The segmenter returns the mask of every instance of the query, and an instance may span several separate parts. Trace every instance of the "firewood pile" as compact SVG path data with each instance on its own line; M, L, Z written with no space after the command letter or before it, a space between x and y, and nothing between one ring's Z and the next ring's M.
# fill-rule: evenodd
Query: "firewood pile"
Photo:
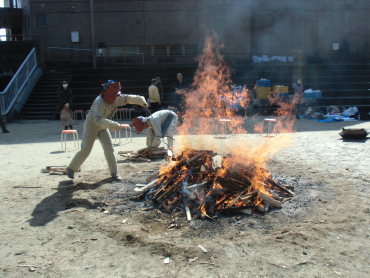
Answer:
M289 198L295 195L289 188L278 183L266 169L257 167L251 163L239 162L231 156L222 156L210 151L204 151L190 150L173 158L171 165L166 169L161 171L155 179L143 187L135 190L141 192L138 196L151 200L158 204L162 209L170 211L176 208L180 208L186 211L187 219L190 220L192 214L201 217L212 217L225 210L242 210L259 211L265 213L271 208L281 208L283 202Z
M165 158L167 157L168 151L167 149L163 148L144 148L137 151L119 151L118 154L122 156L125 160L134 161L138 161L149 162L153 160L151 159Z

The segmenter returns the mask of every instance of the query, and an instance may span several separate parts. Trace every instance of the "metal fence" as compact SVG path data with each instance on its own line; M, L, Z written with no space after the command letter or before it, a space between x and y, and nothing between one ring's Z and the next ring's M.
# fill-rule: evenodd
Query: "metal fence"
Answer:
M34 71L37 67L37 60L36 51L34 47L28 55L3 91L0 91L0 103L1 111L3 115L7 115L9 113L20 94L21 94L24 87L26 85Z
M92 61L92 49L74 48L51 47L48 47L47 50L47 59L53 61L68 61L79 62L83 62L87 63Z

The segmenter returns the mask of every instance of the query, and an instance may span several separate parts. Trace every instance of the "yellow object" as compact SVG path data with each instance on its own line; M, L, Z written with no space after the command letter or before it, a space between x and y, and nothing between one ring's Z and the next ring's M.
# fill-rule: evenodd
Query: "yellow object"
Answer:
M256 89L256 93L257 99L268 99L266 98L270 97L272 90L271 92L271 87L257 87Z
M287 94L289 93L289 88L290 87L281 85L278 85L274 86L274 90L273 88L274 93L278 93Z

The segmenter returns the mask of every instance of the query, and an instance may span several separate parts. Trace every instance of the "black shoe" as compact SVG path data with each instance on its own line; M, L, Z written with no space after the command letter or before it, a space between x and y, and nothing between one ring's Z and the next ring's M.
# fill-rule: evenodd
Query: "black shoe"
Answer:
M112 174L113 181L122 182L123 180L123 179L120 175L116 174Z
M4 131L3 129L3 133L9 133L9 130L5 129Z
M70 169L72 168L67 167L66 169L66 173L69 178L74 179L74 170Z

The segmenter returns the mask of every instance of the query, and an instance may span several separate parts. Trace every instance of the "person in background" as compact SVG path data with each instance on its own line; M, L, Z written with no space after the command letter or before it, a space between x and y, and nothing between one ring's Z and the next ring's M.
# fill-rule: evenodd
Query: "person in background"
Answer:
M57 114L60 113L66 103L69 103L69 109L72 110L73 108L73 91L70 87L68 82L65 80L63 80L58 90L58 102L56 110L54 113L53 118L56 119L57 119Z
M176 113L170 110L160 110L147 117L140 116L132 120L131 126L134 126L136 132L141 133L145 129L147 129L147 137L146 144L148 148L155 148L160 146L162 138L167 137L168 148L172 153L173 149L174 134L178 119Z
M298 78L295 83L292 84L293 94L293 104L295 104L295 113L297 120L302 112L303 106L304 87L303 84L302 79Z
M182 109L182 101L183 103L182 97L179 91L187 88L187 85L184 80L182 73L178 72L176 76L176 82L173 84L172 89L172 93L169 98L170 108L181 113Z
M182 73L178 72L180 73L177 73L176 77L177 79L173 86L175 91L176 90L185 89L187 86L185 82L184 83L184 79Z
M64 126L64 130L67 130L68 128L72 130L73 129L73 125L72 112L70 108L69 107L69 103L66 103L60 113L60 120L62 125Z
M6 126L6 124L3 118L1 108L0 106L0 125L3 132L4 133L9 133L9 131Z
M161 79L159 78L161 77L155 77L155 78L158 82L159 83L155 86L157 86L160 97L160 101L162 105L163 104L164 96L164 90Z
M113 80L109 80L104 84L102 93L94 100L86 117L84 124L83 134L80 151L76 153L76 154L66 169L67 176L72 179L74 178L74 174L80 167L89 155L96 139L98 138L102 146L108 165L111 176L116 181L122 181L122 177L117 173L117 165L112 144L112 141L109 129L117 131L121 129L121 125L117 122L111 120L116 111L117 107L129 104L135 104L143 107L147 107L147 103L144 96L121 94L121 87L120 83Z
M159 83L158 79L157 78L153 78L151 81L151 85L148 88L149 97L148 100L149 103L148 104L150 108L151 113L154 113L160 110L161 102L159 91L157 86Z

